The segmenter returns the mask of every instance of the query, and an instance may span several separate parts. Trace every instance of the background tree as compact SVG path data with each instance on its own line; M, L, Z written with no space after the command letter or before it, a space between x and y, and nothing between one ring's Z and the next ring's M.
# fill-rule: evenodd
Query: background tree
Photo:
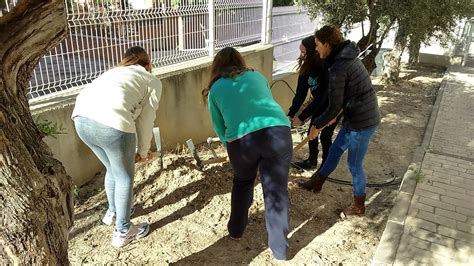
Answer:
M294 0L274 0L273 2L273 6L290 6L294 5Z
M66 173L61 163L53 157L48 147L42 140L44 136L36 127L31 115L26 94L32 71L41 57L63 39L67 34L64 0L19 0L14 8L0 18L0 179L0 264L41 265L68 265L68 235L73 219L73 199L71 191L71 179Z
M446 46L454 41L456 37L454 31L459 21L464 18L472 18L474 15L474 1L470 0L422 0L414 2L418 2L424 3L420 10L417 17L415 17L417 23L412 23L409 34L408 51L409 49L409 64L412 65L418 63L419 52L422 43L428 44L432 41L438 41L442 46Z
M312 17L323 16L326 23L334 25L342 28L349 29L356 23L369 22L369 28L367 31L362 24L362 33L363 37L359 40L355 40L361 50L365 50L371 44L370 53L364 57L363 62L370 74L376 68L375 59L382 45L383 41L387 36L395 21L395 15L398 11L397 7L399 0L349 0L345 1L331 0L297 0L298 4L306 6L309 12Z
M393 15L396 17L397 29L393 49L389 52L385 53L384 58L383 74L382 77L384 82L388 84L393 84L398 80L400 69L401 58L404 51L407 46L409 34L418 21L418 18L425 8L429 8L426 5L429 0L421 0L417 1L405 0L401 0L397 3L401 4L398 7L400 11Z
M400 65L402 55L407 45L410 53L409 63L414 64L418 63L418 55L422 43L429 44L430 40L439 42L445 47L454 40L453 34L457 24L461 18L472 16L473 10L473 2L469 0L464 0L460 1L456 0L447 1L443 0L419 0L415 1L405 0L398 0L400 13L394 14L398 25L394 46L391 52L387 53L384 59L384 71L383 78L386 83L393 83L398 80L401 66Z

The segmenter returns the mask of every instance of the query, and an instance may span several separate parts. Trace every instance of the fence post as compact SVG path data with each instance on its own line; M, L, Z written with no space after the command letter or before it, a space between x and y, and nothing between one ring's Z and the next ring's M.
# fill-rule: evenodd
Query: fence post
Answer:
M212 57L215 55L215 11L214 0L209 0L208 4L209 18L209 37L208 42L209 56Z
M474 32L473 28L473 24L474 20L472 19L470 19L466 21L466 25L468 28L466 31L466 36L463 36L463 45L462 49L464 54L461 62L461 65L464 66L469 56L470 47L472 40L472 33Z
M263 8L262 15L262 23L261 42L263 44L267 44L271 43L272 35L272 11L273 1L271 0L262 0L262 5L263 3L262 10Z
M178 49L182 51L183 50L185 49L184 42L184 25L183 16L179 16L178 19Z

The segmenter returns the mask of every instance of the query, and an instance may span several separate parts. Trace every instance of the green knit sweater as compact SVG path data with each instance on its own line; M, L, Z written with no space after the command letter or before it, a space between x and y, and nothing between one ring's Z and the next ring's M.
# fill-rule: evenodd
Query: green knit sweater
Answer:
M240 138L249 133L265 128L276 126L286 126L290 127L290 122L279 104L273 99L272 94L267 81L264 76L255 71L247 71L233 78L220 78L212 85L208 96L208 106L211 116L213 127L218 136L224 144Z

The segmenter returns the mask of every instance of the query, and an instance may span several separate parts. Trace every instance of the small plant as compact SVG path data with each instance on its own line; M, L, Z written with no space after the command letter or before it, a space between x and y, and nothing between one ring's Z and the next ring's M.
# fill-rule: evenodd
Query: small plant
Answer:
M56 136L60 134L66 134L65 129L62 124L55 122L54 122L47 120L42 120L36 119L35 124L40 131L46 136L48 136L52 137L56 139Z
M420 169L417 174L416 177L416 183L420 183L423 182L424 178L425 178L425 174L420 170L422 169Z
M73 185L73 192L74 200L74 204L78 204L80 201L81 200L79 192L79 188L75 185Z

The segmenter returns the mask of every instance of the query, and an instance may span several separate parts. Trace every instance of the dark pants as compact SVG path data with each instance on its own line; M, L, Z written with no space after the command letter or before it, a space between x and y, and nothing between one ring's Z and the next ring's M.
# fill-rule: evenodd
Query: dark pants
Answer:
M337 121L333 124L327 127L326 127L321 131L319 136L313 140L308 142L309 150L309 160L317 160L318 155L319 151L318 146L318 141L320 140L322 148L322 161L321 166L323 165L327 158L329 153L330 148L332 144L332 137L335 129L338 123ZM309 136L309 132L311 128L312 127L309 127L308 134Z
M268 235L268 244L276 259L286 259L288 247L287 237L289 224L288 209L288 178L290 162L292 155L292 141L290 127L278 126L264 129L250 133L239 139L226 144L229 159L234 171L234 175L231 199L231 214L228 226L230 237L238 238L242 236L248 222L248 212L253 200L254 183L258 168L264 195L266 228Z

